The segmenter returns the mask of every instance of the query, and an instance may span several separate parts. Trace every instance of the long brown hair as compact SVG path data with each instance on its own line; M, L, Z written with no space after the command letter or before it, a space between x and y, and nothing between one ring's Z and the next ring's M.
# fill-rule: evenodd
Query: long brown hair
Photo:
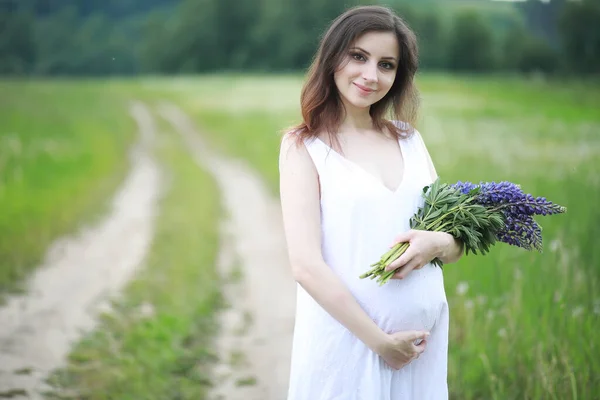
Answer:
M389 8L381 6L358 6L349 9L334 20L321 39L318 50L308 71L307 78L301 92L301 107L303 122L290 130L297 132L298 144L307 138L315 137L319 132L326 131L330 138L330 142L338 142L335 133L342 121L343 107L334 79L334 73L344 60L351 45L363 34L374 31L395 33L399 46L399 60L394 82L388 93L380 100L370 106L370 114L375 128L380 131L386 129L399 138L410 134L416 120L419 103L419 95L413 80L418 68L418 49L415 35L405 22ZM397 126L385 119L386 113L391 114L390 119L405 122Z

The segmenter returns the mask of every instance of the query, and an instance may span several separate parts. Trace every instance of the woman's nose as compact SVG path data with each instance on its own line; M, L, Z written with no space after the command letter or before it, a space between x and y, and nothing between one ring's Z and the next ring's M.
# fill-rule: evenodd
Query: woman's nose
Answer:
M367 64L364 64L363 74L362 74L365 81L373 82L377 82L378 78L377 73L377 65L374 65L370 63L365 63Z

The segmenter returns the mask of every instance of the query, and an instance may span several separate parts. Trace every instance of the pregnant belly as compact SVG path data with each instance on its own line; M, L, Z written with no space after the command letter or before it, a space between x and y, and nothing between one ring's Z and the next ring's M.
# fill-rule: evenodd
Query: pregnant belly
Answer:
M446 300L442 270L438 267L428 264L419 270L413 271L403 280L390 280L387 284L380 286L375 282L362 280L350 283L350 289L359 303L377 324L385 331L390 333L402 330L430 330L434 325Z

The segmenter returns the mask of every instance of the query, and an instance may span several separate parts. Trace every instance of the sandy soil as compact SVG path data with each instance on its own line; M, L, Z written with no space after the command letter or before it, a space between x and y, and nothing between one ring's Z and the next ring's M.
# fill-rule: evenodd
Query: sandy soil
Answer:
M210 150L190 120L180 109L170 104L163 104L160 108L160 113L182 135L198 164L213 174L219 186L228 218L222 225L223 244L219 264L223 276L230 277L239 267L242 280L229 279L230 283L225 286L225 296L231 306L221 314L221 331L217 343L221 361L215 370L216 386L209 398L232 400L282 400L286 399L295 306L295 283L291 276L287 257L279 204L268 192L261 179L240 161L229 159Z
M10 297L5 305L0 310L0 397L39 399L45 387L44 380L50 371L63 365L71 347L85 333L94 328L95 318L100 311L107 311L110 297L117 295L142 264L153 234L153 222L160 184L159 169L148 151L153 139L155 127L150 113L141 103L133 103L130 110L132 117L137 121L139 132L139 141L131 153L131 169L126 179L114 198L111 210L97 225L87 227L76 234L57 241L49 250L44 262L29 279L26 292L21 295Z

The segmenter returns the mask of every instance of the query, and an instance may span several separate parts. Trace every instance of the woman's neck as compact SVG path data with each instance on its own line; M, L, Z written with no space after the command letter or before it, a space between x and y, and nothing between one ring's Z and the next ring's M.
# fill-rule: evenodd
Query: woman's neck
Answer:
M372 118L369 113L369 108L359 109L352 107L348 107L346 104L342 121L339 128L340 131L349 132L360 132L374 129L373 128Z

